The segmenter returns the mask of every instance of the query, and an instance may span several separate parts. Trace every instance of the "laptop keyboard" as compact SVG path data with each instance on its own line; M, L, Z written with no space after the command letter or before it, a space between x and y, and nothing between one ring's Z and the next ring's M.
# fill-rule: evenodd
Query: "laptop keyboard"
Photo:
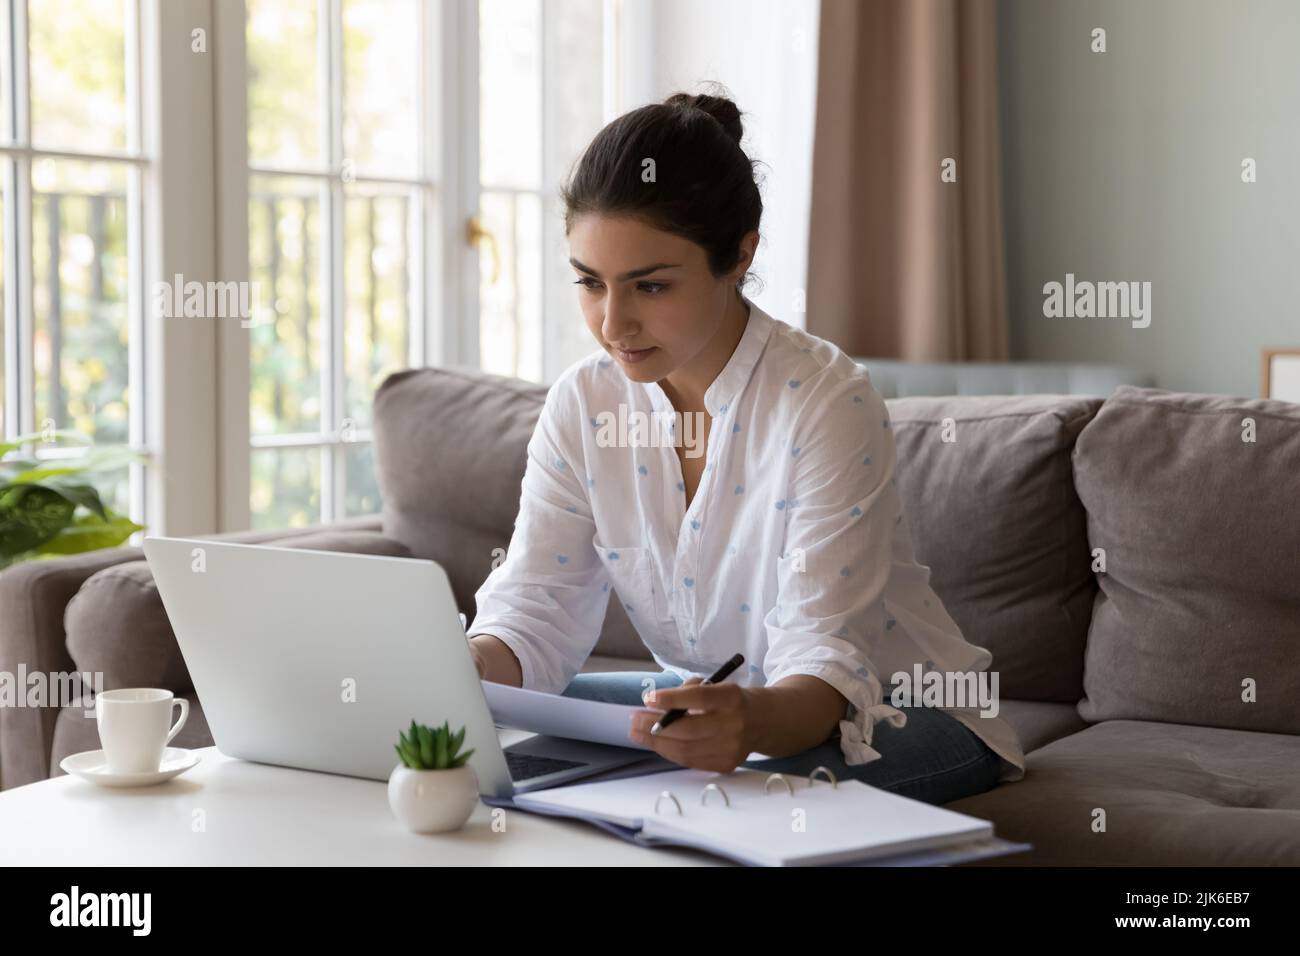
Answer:
M573 761L505 750L505 755L511 779L518 782L563 770L586 766L583 762Z

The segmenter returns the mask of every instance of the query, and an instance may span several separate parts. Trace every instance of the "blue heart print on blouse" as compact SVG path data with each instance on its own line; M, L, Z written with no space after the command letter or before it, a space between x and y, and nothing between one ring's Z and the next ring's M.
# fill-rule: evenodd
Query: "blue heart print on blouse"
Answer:
M847 637L849 632L846 625L840 628L835 634L834 636L841 637Z
M892 630L896 626L897 622L895 618L889 617L886 621L886 631Z
M557 469L563 470L566 466L565 461L561 458L555 458L554 464Z
M863 401L862 397L858 395L854 395L852 398L854 403L861 404Z
M568 555L558 554L556 556L556 561L562 565L567 563L569 559Z
M648 468L644 464L638 466L637 470L640 475L644 476L648 474Z
M608 556L610 560L619 560L620 558L619 552L615 551L611 551Z
M799 447L793 447L791 453L792 457L796 457L800 454L801 448Z
M850 516L854 517L858 517L863 513L860 507L855 505L849 512Z
M735 486L734 493L736 495L740 495L744 493L744 486L739 484Z
M693 530L699 530L700 526L700 522L696 519L692 519L691 526Z
M801 384L800 380L791 379L787 382L788 386L792 389L797 389Z
M733 424L732 433L736 433L740 432L741 428L738 422Z
M776 502L775 507L779 510L783 510L786 506L786 499L781 499Z
M742 603L739 608L741 613L748 613L750 610L750 606L746 603Z
M869 466L872 460L870 456L866 456L863 460L863 465Z
M587 478L587 487L590 488L594 486L595 482L594 478Z
M850 568L847 566L845 566L840 569L840 573L841 577L848 577L850 573Z
M720 413L725 413L729 407L729 403L725 403L720 406Z
M692 577L684 577L683 580L684 585L688 588L692 588L696 580Z
M680 482L677 482L677 487L679 491L683 491L684 493L684 484L682 481L678 481Z

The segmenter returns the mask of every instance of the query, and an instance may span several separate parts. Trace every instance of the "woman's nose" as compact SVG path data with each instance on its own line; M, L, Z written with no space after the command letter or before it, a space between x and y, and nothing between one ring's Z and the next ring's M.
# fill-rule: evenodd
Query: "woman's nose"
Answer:
M639 325L634 318L626 314L622 307L607 303L602 327L602 332L606 341L613 343L628 343L636 341L636 337L639 332Z

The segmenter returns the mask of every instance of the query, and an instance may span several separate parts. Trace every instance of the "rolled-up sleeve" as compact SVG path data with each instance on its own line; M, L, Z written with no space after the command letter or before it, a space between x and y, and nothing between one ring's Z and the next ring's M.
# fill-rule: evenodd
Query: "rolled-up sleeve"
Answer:
M849 703L839 724L841 747L847 765L863 764L881 756L871 745L874 723L883 719L902 727L907 716L887 702L872 654L894 624L882 599L892 571L894 528L901 512L901 500L893 484L896 453L885 402L865 378L850 378L828 385L818 400L809 402L807 420L796 426L789 449L790 479L783 510L786 514L785 546L778 562L778 601L764 620L769 644L764 669L768 686L799 673L816 676L838 690Z
M599 637L609 598L609 577L593 546L595 528L582 456L568 450L580 444L575 429L570 379L563 378L551 388L528 446L518 514L504 560L494 568L475 594L476 616L467 634L490 634L502 640L520 660L524 688L549 693L562 693L582 667Z

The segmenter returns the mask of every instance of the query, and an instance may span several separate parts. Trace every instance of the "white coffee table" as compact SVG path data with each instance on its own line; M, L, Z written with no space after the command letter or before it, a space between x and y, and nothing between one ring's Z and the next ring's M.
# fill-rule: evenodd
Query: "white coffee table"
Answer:
M722 861L688 850L643 848L627 843L589 824L479 805L464 829L446 834L420 835L407 832L390 811L385 783L256 764L226 757L212 747L200 750L200 764L165 784L136 789L106 789L67 775L0 792L0 866L31 865L613 865L645 866L718 864ZM530 736L526 733L502 730L503 746ZM493 830L493 813L505 813L504 833Z

